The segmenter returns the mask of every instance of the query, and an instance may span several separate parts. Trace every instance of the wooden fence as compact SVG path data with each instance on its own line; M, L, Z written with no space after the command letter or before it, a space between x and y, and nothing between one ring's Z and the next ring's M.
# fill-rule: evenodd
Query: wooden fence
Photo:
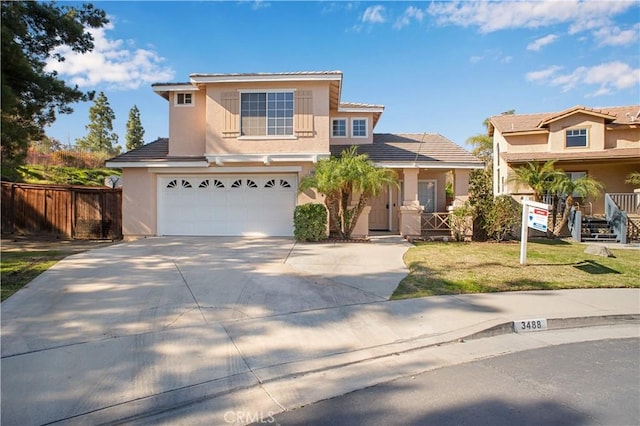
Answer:
M3 234L36 235L48 235L60 238L85 239L122 239L122 191L118 188L91 187L58 185L42 185L2 182L1 207L1 225Z

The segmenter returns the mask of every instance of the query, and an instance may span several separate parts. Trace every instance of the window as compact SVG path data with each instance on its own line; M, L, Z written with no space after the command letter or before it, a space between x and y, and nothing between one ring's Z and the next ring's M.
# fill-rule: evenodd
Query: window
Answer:
M579 171L575 172L565 172L566 176L573 182L574 182L579 179L584 178L587 176L587 172L583 171ZM575 192L571 195L574 197L579 197L579 193Z
M436 180L429 180L427 181L418 181L418 198L420 205L424 206L424 213L431 213L435 212L436 206Z
M269 92L261 93L241 93L241 136L281 136L285 135L289 136L293 135L293 119L294 109L293 92Z
M352 137L367 137L367 120L368 119L365 118L361 119L352 119Z
M333 119L332 122L332 136L335 137L345 137L347 136L346 129L346 119Z
M191 93L176 93L176 99L175 101L176 105L181 106L192 106L193 104L193 94Z
M566 130L566 148L575 147L587 147L587 129L572 129L570 130Z

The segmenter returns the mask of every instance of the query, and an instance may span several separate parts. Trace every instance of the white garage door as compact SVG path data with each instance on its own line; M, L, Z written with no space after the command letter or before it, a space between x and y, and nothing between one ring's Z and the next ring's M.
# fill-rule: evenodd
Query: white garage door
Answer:
M293 236L293 213L296 203L296 189L297 175L235 175L175 176L159 177L158 220L158 235L244 236Z

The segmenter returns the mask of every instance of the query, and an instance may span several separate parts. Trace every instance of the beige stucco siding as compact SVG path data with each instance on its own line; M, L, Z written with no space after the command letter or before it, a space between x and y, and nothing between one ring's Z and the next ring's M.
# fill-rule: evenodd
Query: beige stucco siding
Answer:
M202 156L204 151L205 137L205 95L203 91L187 92L193 94L193 106L178 106L174 103L177 92L170 92L169 99L169 119L170 123L169 130L169 156Z
M606 149L617 148L638 148L638 155L640 158L640 126L635 128L625 129L607 130L606 134L605 147Z
M576 114L561 120L551 123L549 128L550 132L549 137L549 152L561 152L569 150L574 152L600 150L604 150L605 140L605 127L602 119L594 119L593 116L585 114ZM565 132L570 129L587 129L587 147L566 147L566 137Z
M206 90L206 136L205 153L215 155L238 154L299 153L328 153L329 147L329 84L325 82L288 82L278 83L270 82L268 83L244 83L207 85ZM250 91L289 90L297 91L306 91L311 93L302 100L298 99L294 102L308 102L312 111L312 124L309 123L309 107L302 108L294 106L294 132L304 127L302 135L281 138L273 137L245 137L239 136L239 108L231 111L232 105L231 101L222 99L243 90ZM228 131L231 123L235 124L236 132Z
M373 113L369 112L366 113L344 112L331 111L330 119L346 119L346 129L347 137L334 137L330 136L330 144L335 145L346 145L369 144L373 143ZM367 137L352 137L352 119L361 119L363 118L367 119ZM329 121L330 132L332 132L332 122Z
M122 202L123 224L123 233L124 237L131 237L156 235L157 223L156 211L157 201L157 192L156 175L149 173L146 168L125 168L123 171L123 198Z

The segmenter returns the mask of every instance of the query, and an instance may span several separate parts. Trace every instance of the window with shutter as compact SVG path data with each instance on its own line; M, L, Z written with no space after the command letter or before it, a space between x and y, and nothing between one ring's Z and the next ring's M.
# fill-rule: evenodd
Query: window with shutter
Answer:
M294 127L296 136L301 137L310 137L314 136L313 98L312 90L299 90L295 92L295 114Z
M224 112L223 116L222 131L223 137L237 137L240 135L238 121L239 96L239 92L224 92L221 97L221 101Z

